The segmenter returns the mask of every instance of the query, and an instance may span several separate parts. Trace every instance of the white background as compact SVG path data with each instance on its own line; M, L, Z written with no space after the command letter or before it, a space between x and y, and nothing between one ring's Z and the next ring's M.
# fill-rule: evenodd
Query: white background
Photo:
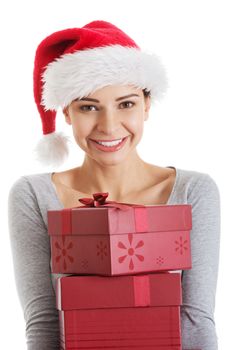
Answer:
M10 1L0 2L1 47L0 81L1 93L1 201L1 286L0 290L1 310L0 324L1 334L1 347L5 349L26 349L24 331L24 321L15 286L7 222L7 197L10 186L21 175L47 171L52 169L43 168L33 160L32 149L42 135L40 120L33 97L32 73L35 50L40 41L53 32L70 27L80 27L93 20L107 20L118 26L133 38L142 48L155 52L160 56L167 69L170 87L165 98L152 108L150 118L145 124L145 132L138 149L142 158L151 163L161 166L171 165L180 168L208 173L213 177L219 187L221 196L221 253L215 316L220 350L231 349L233 345L233 301L234 297L233 280L233 250L234 242L233 221L233 145L233 133L234 53L233 48L234 18L233 1L183 0L125 1L53 1ZM58 171L81 164L83 152L74 145L68 162L61 168L53 170ZM69 134L71 130L63 119L62 114L58 113L57 120L58 130L63 130Z

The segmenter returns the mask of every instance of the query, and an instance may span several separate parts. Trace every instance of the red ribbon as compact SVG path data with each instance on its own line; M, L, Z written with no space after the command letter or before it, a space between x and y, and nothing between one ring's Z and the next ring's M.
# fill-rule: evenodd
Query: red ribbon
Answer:
M143 307L146 306L150 306L151 302L150 291L150 286L149 275L145 275L139 276L141 275L137 276L133 276L134 296L135 306Z
M107 192L99 192L97 193L93 193L93 198L80 198L79 201L84 204L84 206L80 206L77 208L92 207L113 207L117 209L125 210L125 211L130 209L132 207L145 207L142 205L133 204L125 203L121 203L114 201L107 201L106 198L108 197L109 193Z
M110 193L107 192L103 193L99 192L97 193L93 193L93 198L80 198L79 201L85 205L71 208L66 208L61 211L62 223L62 228L61 230L62 234L67 235L71 234L72 228L72 209L92 207L96 208L101 207L111 207L125 211L126 211L132 208L136 208L134 212L135 220L135 226L136 232L148 232L148 222L146 210L144 205L133 204L125 203L120 203L113 201L107 201L106 199Z

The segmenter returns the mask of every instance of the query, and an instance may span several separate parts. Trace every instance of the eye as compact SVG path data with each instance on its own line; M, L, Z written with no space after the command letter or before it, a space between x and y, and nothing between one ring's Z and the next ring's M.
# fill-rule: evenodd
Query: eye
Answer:
M92 111L96 110L96 107L97 106L91 105L82 105L84 106L80 106L80 110L85 111ZM95 109L91 109L91 108L95 108Z
M136 104L130 101L126 101L124 102L123 102L119 105L122 106L120 105L125 106L122 108L130 108L134 106Z

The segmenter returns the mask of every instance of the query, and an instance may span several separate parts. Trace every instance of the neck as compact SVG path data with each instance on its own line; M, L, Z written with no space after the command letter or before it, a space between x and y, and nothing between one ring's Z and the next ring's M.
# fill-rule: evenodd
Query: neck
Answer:
M86 155L82 166L77 169L79 176L79 188L82 188L83 193L108 192L108 200L122 201L121 199L140 189L145 180L149 179L149 164L143 161L136 152L130 158L126 158L123 162L113 165L102 165Z

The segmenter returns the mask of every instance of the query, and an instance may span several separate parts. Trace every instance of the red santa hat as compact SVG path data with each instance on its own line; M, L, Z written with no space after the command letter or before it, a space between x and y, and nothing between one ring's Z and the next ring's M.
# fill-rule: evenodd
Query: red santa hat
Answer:
M150 92L152 102L162 98L168 86L165 69L156 55L142 51L136 43L126 34L116 26L108 22L99 20L90 22L81 28L71 28L55 32L44 39L39 45L36 51L34 66L34 97L42 122L43 138L39 142L35 150L39 161L48 165L60 165L65 159L68 154L68 138L62 133L55 132L56 111L60 108L65 108L75 99L85 97L96 90L105 86L117 84L126 85L130 84Z

